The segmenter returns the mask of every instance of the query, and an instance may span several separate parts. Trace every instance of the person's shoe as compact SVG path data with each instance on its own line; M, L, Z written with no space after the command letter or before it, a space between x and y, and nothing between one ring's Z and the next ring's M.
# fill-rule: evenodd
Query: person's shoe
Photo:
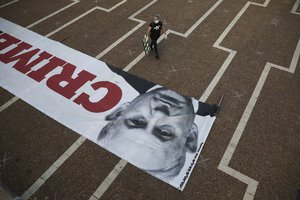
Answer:
M155 58L159 60L160 58L158 55L154 56L157 57Z

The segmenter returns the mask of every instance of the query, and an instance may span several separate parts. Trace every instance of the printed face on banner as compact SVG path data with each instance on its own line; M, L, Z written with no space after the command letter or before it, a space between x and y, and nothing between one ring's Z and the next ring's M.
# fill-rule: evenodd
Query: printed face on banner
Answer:
M1 18L0 19L0 59L0 86L7 90L67 127L101 146L139 168L179 189L183 190L195 164L215 119L209 115L211 108L210 104L200 103L196 100L127 73L108 66L100 61L57 42L51 40Z
M103 145L119 154L123 155L135 165L140 168L148 172L162 177L165 179L170 179L178 175L184 164L187 152L195 152L197 147L197 140L198 130L194 121L195 115L191 99L185 96L181 95L174 91L163 88L159 88L139 96L132 101L122 105L106 117L109 122L101 131L98 137L98 141Z

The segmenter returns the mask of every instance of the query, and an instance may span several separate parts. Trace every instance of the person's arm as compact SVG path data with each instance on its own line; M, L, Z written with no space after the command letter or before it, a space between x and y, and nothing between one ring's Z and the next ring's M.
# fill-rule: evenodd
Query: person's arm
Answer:
M148 29L147 33L148 37L150 37L152 28L153 27L149 26Z

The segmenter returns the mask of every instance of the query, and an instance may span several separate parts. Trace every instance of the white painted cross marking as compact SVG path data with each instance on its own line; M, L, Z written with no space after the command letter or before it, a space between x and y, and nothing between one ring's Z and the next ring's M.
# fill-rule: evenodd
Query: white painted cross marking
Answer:
M171 67L172 69L168 71L174 73L175 72L176 74L179 70L174 68L174 66L172 64Z
M261 56L265 53L264 52L257 50L256 53L257 55Z
M275 18L271 20L271 25L273 25L277 27L280 21L280 19L279 18Z
M240 98L246 94L241 94L238 92L234 90L235 91L232 91L234 94L233 98L238 98L240 100L242 99Z
M1 163L0 168L2 165L2 169L3 167L4 169L6 162L7 161L13 158L14 157L8 157L7 159L7 154L5 151L4 156L2 160L0 160L0 165Z
M199 160L197 162L199 163L196 165L200 165L198 166L205 168L203 169L207 170L207 162L211 160L211 158L203 158L201 154L199 157Z

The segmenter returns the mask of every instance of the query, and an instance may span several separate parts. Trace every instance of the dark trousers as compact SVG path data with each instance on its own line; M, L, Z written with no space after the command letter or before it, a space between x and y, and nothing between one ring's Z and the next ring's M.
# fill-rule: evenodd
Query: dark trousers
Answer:
M152 50L154 48L156 55L157 56L159 56L158 52L157 43L157 39L159 38L151 38L151 41L150 46Z

